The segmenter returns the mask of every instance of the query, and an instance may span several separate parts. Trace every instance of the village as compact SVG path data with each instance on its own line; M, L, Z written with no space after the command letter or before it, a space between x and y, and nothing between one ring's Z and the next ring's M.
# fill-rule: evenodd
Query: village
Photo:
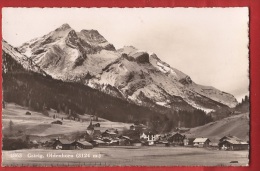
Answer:
M39 143L36 141L31 142L33 143L35 148L52 148L56 150L71 150L90 149L98 147L104 147L128 146L132 146L137 148L142 146L171 147L181 146L186 147L209 148L221 150L249 150L249 143L242 140L237 137L231 135L227 135L221 138L218 143L211 142L210 138L204 137L190 137L189 135L185 135L185 131L180 128L176 128L176 131L172 133L167 133L161 134L154 131L149 130L146 125L142 124L132 124L128 129L122 130L118 130L114 128L109 128L102 132L102 123L97 122L93 124L92 120L98 121L98 117L92 116L85 133L78 135L74 140L70 140L58 137L49 141L43 143ZM62 125L62 120L57 120L52 122L52 124Z
M80 164L85 165L117 165L124 163L124 165L139 165L144 162L150 165L170 165L174 161L176 165L187 165L187 158L192 158L196 154L196 159L190 160L189 165L198 165L202 159L215 157L215 160L208 160L207 165L235 165L247 163L248 159L248 155L249 143L242 139L237 138L234 134L228 132L223 133L219 136L202 136L195 134L190 134L190 128L181 127L179 126L169 132L157 132L146 124L142 123L126 123L109 121L101 117L86 114L75 116L69 116L51 109L45 114L31 110L13 103L8 103L3 110L3 124L4 128L3 137L3 155L6 157L4 163L13 165L13 161L17 159L11 157L18 153L24 156L31 154L40 154L46 157L49 153L59 155L64 154L68 155L85 154L90 154L90 156L101 156L101 158L76 159L78 163L73 162L74 158L65 160L68 165ZM51 158L45 157L43 164L35 158L24 157L15 164L20 165L25 163L29 165L40 164L43 166L59 164ZM234 116L234 121L237 121L236 116ZM210 128L213 125L209 124Z

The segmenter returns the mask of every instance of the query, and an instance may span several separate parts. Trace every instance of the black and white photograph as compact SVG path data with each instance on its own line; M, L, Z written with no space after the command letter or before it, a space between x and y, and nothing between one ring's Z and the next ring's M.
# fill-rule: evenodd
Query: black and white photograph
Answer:
M216 8L32 8L4 7L2 11L2 159L2 166L32 166L36 167L59 166L73 167L96 166L100 167L109 166L248 166L250 159L250 108L249 39L249 11L248 7Z

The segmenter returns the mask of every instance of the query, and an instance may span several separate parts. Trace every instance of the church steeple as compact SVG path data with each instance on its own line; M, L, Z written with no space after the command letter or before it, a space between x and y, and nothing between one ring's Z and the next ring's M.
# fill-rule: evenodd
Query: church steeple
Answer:
M90 122L90 123L87 129L94 129L94 127L92 123L92 118Z

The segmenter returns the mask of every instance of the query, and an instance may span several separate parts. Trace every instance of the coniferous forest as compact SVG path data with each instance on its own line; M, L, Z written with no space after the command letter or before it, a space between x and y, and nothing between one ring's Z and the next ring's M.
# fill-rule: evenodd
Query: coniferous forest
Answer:
M149 125L150 128L162 132L173 130L176 126L193 127L205 124L212 121L212 118L203 111L196 109L187 111L183 110L175 111L173 108L159 107L152 108L141 106L131 103L119 98L113 97L97 90L95 90L82 84L62 81L53 79L49 76L45 76L25 69L9 55L3 51L3 96L4 102L13 102L22 106L25 106L32 110L41 112L46 115L50 109L54 109L58 112L62 112L72 116L76 117L85 113L98 116L112 121L129 122L138 122Z

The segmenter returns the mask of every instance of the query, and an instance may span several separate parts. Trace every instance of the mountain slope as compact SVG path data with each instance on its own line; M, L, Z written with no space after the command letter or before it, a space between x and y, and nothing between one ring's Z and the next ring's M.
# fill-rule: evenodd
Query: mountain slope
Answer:
M84 30L77 32L71 28L68 24L65 24L55 30L44 36L30 41L23 44L18 50L29 58L34 62L43 70L54 78L70 82L79 82L83 84L106 93L140 105L152 107L159 105L168 108L191 110L195 108L201 109L207 112L215 111L221 108L227 108L236 106L237 102L234 96L216 89L214 87L204 86L194 83L189 76L174 68L162 61L153 53L139 50L131 46L127 46L121 49L116 50L113 45L106 40L97 30Z
M213 142L217 142L218 140L224 136L229 135L229 134L237 137L243 140L249 140L249 113L245 113L237 115L236 115L219 120L199 127L191 128L189 132L187 133L188 137L205 137L210 138Z
M136 105L136 104L128 102L122 99L108 95L104 93L84 85L72 82L63 82L63 81L54 79L47 75L43 75L42 73L31 71L27 65L27 59L4 41L2 41L3 46L2 57L3 63L2 67L4 72L2 73L3 81L3 100L6 102L12 102L29 108L35 111L43 112L51 108L63 113L77 117L85 113L92 115L97 115L106 119L113 121L128 122L141 121L145 123L155 116L159 121L164 116L165 110L158 111L154 111L146 107Z
M179 96L175 96L167 95L172 102L171 107L176 106L176 108L172 108L164 107L158 104L150 105L154 103L141 91L138 97L142 103L146 102L146 105L138 105L130 101L126 101L123 96L121 98L112 96L107 94L108 90L112 93L117 92L114 96L117 96L122 93L114 87L107 85L105 89L106 93L89 87L77 82L67 82L60 80L54 79L47 74L39 72L33 70L34 67L39 68L36 63L28 63L28 59L21 54L14 48L3 40L3 52L2 50L3 69L2 75L3 81L3 102L11 102L41 113L48 116L49 111L57 110L55 111L69 117L80 118L83 114L95 115L112 121L121 122L142 123L148 125L149 128L160 132L166 132L172 130L179 123L184 126L189 127L193 127L205 124L212 121L211 115L208 115L204 112L193 108ZM161 90L161 94L168 94L162 88ZM86 78L91 79L92 75L88 74ZM177 106L181 111L176 111ZM212 105L216 104L213 100Z

